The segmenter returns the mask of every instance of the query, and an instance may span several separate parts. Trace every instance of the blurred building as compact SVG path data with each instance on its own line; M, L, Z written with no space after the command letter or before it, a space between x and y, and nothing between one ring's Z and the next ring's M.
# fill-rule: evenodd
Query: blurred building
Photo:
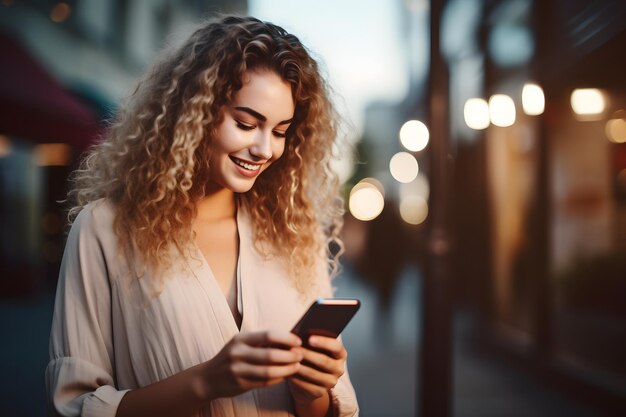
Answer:
M625 415L626 407L626 275L626 139L626 3L620 0L447 0L441 21L441 47L450 77L446 109L450 137L431 137L431 141L446 141L450 172L448 227L452 249L450 276L454 306L477 317L476 339L568 393L609 414ZM383 209L398 210L404 198L418 179L403 185L391 178L388 168L391 157L402 148L396 132L407 119L428 120L427 86L418 75L405 102L369 106L362 148L374 161L371 172L357 172L357 177L373 176L385 186L385 198L398 202ZM430 178L434 156L430 150L409 152L419 161L420 173ZM415 10L425 3L416 0L401 2L410 18L416 20ZM407 41L407 53L420 56L414 41ZM428 234L429 219L423 227L413 228L414 234ZM446 184L429 184L432 189ZM411 70L421 76L419 67Z
M622 354L626 349L626 205L625 201L626 153L626 78L622 69L626 63L626 3L618 0L589 1L545 0L470 1L450 0L444 18L444 48L450 71L450 140L455 149L452 231L456 241L454 279L458 301L469 304L480 316L482 339L573 396L587 400L599 410L618 414L626 411L626 361ZM481 98L487 119L485 125L480 125L481 110L470 106Z
M80 153L97 140L106 122L115 112L117 101L131 92L139 77L162 47L182 41L200 20L214 12L246 12L246 0L159 0L155 1L125 0L106 1L88 0L59 2L43 0L18 1L4 0L0 6L0 51L2 58L0 69L0 295L20 295L35 292L55 283L64 243L64 207L58 202L66 197L66 177L76 165Z

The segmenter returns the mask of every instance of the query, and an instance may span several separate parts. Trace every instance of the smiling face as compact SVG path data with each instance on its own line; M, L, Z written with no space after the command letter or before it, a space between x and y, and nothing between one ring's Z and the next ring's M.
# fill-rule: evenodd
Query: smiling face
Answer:
M285 146L285 134L294 116L295 106L290 85L272 70L246 72L242 88L237 91L232 102L222 108L223 120L217 127L212 149L210 168L210 179L217 190L225 188L240 194L251 189L257 177L275 161L282 156Z

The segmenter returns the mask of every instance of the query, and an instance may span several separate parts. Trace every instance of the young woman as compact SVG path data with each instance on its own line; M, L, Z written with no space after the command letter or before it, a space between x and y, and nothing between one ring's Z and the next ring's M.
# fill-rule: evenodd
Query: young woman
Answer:
M326 248L337 239L341 213L337 180L330 167L338 120L316 63L296 37L273 25L253 18L227 17L202 25L181 48L158 64L126 103L104 141L93 148L75 174L70 219L74 221L67 241L57 292L46 378L51 414L66 416L351 416L359 414L355 394L345 370L346 351L340 340L318 336L310 338L311 350L289 331L316 297L332 295L329 274L337 264Z

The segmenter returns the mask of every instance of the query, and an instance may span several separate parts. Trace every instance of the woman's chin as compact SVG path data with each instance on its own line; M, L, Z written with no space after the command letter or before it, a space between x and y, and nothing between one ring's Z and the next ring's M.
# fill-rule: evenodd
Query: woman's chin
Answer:
M232 191L232 192L242 194L240 193L245 193L251 190L253 186L256 181L247 181L245 182L241 182L233 184L228 184L230 185L225 188L227 188Z

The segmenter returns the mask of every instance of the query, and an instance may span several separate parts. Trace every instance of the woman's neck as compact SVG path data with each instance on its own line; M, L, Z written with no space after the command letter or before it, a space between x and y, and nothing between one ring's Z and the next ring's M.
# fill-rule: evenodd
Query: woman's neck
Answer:
M221 189L209 192L196 204L197 210L197 220L208 221L216 221L234 217L236 212L235 196L233 192L226 188L221 188Z

